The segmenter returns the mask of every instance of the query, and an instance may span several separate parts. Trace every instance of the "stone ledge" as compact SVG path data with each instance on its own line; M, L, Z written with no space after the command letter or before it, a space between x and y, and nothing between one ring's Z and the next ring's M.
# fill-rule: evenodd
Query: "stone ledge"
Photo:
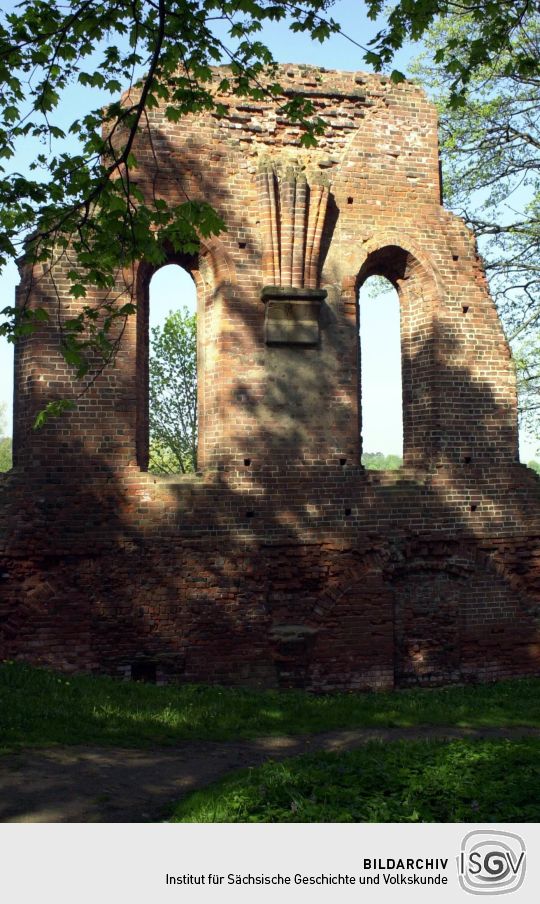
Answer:
M262 287L261 295L262 301L277 300L288 301L293 303L296 301L317 301L321 302L327 298L327 290L323 289L305 288L297 288L290 286L269 286Z
M319 342L320 332L319 319L321 304L327 296L326 290L275 286L266 286L262 289L261 298L266 305L265 320L265 344L273 345L317 346Z

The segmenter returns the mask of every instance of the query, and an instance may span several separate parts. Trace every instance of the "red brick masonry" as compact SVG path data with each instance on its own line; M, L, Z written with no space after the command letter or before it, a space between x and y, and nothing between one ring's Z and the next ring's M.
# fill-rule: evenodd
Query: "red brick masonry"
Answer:
M78 304L69 297L68 260L24 271L20 291L52 311L51 323L20 343L16 354L15 469L0 480L0 656L73 669L167 679L328 689L371 688L536 674L540 671L540 494L537 476L518 463L515 380L512 362L471 233L440 205L436 112L419 88L368 75L284 65L280 77L288 93L308 94L329 126L314 150L299 147L299 130L281 117L278 102L224 98L230 109L225 119L202 113L172 125L158 109L138 141L139 188L173 199L200 198L212 203L227 223L227 232L204 245L198 258L174 258L192 273L198 289L199 475L163 479L147 473L148 264L118 276L118 303L135 296L139 312L128 323L115 366L100 375L72 412L35 433L30 425L48 399L76 396L81 388L60 354L58 324ZM398 288L401 307L405 468L388 474L362 470L357 294L360 284L372 274L385 275Z

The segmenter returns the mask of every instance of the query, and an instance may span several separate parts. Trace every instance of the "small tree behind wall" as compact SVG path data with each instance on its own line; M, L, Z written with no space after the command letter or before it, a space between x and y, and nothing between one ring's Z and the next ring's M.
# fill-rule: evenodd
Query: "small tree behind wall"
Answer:
M6 417L7 405L4 403L0 403L0 473L9 471L12 466L12 442L11 438L5 435L6 423Z
M150 440L149 470L154 473L167 474L194 472L197 466L197 387L196 314L190 314L188 308L184 307L178 311L169 313L163 325L152 328L151 332L149 422Z

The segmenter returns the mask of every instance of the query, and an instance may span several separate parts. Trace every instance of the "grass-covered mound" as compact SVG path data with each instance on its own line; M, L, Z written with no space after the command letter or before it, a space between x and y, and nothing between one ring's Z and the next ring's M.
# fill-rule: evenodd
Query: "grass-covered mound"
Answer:
M172 822L540 822L540 739L525 739L517 741L458 740L450 742L402 741L383 744L373 742L360 749L346 753L321 753L297 757L280 763L269 762L260 767L232 774L220 782L189 796L175 808Z

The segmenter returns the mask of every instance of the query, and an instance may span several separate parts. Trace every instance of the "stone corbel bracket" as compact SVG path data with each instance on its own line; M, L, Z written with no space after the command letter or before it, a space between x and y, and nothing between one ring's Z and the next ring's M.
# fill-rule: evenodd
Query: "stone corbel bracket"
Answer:
M320 311L322 303L327 296L326 290L275 286L265 286L262 291L262 299L266 305L264 331L266 345L288 345L315 346L320 342Z

